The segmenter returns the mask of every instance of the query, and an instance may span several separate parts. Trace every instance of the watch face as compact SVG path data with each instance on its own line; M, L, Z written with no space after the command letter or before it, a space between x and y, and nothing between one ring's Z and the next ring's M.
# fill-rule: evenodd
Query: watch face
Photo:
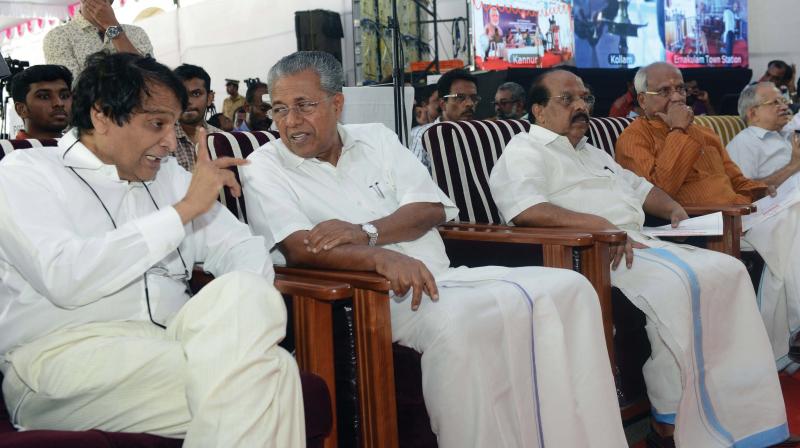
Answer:
M374 225L367 223L368 224L363 224L362 227L363 230L368 233L373 234L377 233L377 229Z
M108 37L112 39L118 36L121 32L121 31L120 27L115 26L111 26L106 29L106 33L105 33Z

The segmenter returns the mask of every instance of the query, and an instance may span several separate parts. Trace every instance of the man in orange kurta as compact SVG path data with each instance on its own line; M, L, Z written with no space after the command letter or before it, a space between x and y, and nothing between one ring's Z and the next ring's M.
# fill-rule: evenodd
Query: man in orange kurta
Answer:
M686 104L686 89L680 70L666 63L656 63L641 69L634 80L639 102L645 113L624 130L616 143L616 160L624 167L645 178L663 190L682 205L701 204L708 205L749 204L764 196L769 188L766 184L746 178L729 156L717 135L710 129L693 123L694 113Z

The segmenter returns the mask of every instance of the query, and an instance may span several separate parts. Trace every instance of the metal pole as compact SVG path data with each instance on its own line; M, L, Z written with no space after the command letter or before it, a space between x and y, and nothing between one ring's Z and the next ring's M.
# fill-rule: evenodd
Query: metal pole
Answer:
M438 21L437 0L432 0L433 4L433 9L434 29L434 60L437 73L440 73L439 52L438 24L436 21Z

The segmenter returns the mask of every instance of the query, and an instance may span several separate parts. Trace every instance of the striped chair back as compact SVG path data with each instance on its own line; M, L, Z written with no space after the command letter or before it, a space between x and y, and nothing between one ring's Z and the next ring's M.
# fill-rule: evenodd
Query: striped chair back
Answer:
M619 136L623 131L634 119L621 117L591 117L587 134L588 139L587 143L605 151L613 158L615 155L615 145Z
M695 123L712 129L719 137L723 147L726 147L729 142L740 132L746 128L745 124L739 116L731 115L727 115L709 116L705 115L695 117Z
M227 132L209 133L208 138L208 147L212 160L222 157L229 157L246 158L256 149L271 141L277 140L279 136L276 131L256 131L252 132ZM247 222L246 208L243 197L235 198L226 187L220 191L219 201L243 222ZM237 180L241 185L239 167L231 168Z
M515 134L522 132L527 132L530 127L530 122L519 120L469 120L471 121L440 122L426 130L422 136L423 146L427 152L431 165L432 177L439 187L446 193L459 209L459 220L467 222L500 224L501 221L497 207L491 196L488 181L491 171L506 145Z
M24 149L56 146L59 140L55 139L21 139L15 140L0 140L0 160L12 151L18 149Z

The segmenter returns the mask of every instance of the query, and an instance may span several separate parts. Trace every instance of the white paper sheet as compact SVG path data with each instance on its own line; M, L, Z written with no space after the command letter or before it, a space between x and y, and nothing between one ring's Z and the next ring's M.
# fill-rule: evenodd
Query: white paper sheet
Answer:
M678 227L674 228L669 224L657 227L644 227L642 231L645 235L656 237L683 236L711 236L722 235L723 231L722 212L717 212L711 214L699 216L681 221Z
M742 228L745 232L757 224L766 220L782 211L800 201L800 174L795 174L788 179L777 188L777 195L774 197L767 196L756 201L757 211L749 215L742 216Z

